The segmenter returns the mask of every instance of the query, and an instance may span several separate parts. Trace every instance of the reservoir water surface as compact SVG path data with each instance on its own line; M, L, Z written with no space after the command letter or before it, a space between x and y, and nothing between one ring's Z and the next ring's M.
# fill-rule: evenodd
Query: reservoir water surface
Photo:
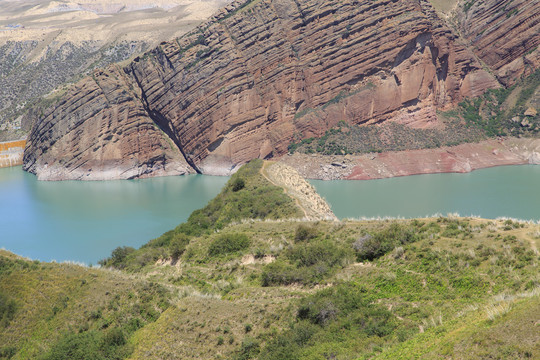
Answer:
M36 177L23 171L21 167L0 168L0 246L19 255L45 261L55 260L60 261L71 260L90 264L109 256L112 250L119 246L130 246L137 247L173 228L188 218L192 211L206 205L208 201L217 195L228 178L198 175L167 177L137 180L95 181L88 182L76 181L49 182L37 181Z
M458 213L462 216L479 216L483 218L494 219L500 217L508 217L527 220L540 220L540 166L532 165L522 165L518 166L505 166L482 169L463 174L455 173L420 175L363 181L310 181L331 206L337 218L388 217L414 218L442 214Z
M22 171L21 167L0 169L0 247L20 255L44 261L56 260L60 261L69 260L95 264L98 260L108 256L116 246L139 246L169 230L187 219L192 211L202 207L218 193L229 178L195 175L138 180L83 182L70 181L58 182L38 182L35 176ZM465 174L436 174L367 181L310 181L329 203L339 218L382 217L386 216L410 218L436 214L458 213L465 216L474 215L486 218L509 217L540 220L540 166L509 166L479 170Z

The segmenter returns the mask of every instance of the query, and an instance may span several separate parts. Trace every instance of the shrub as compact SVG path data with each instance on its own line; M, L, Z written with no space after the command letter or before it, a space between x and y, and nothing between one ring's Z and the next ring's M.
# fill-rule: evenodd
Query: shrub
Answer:
M49 351L43 358L43 360L69 360L73 359L86 360L96 360L107 359L100 350L101 340L101 334L96 331L89 331L78 334L68 334L60 338L57 343L54 344Z
M305 244L299 244L294 246L285 253L287 260L281 259L265 266L261 276L263 286L284 285L295 283L310 284L317 283L334 270L347 256L347 252L328 240L323 240Z
M250 245L250 240L245 234L241 233L232 233L230 234L223 234L217 237L210 245L208 251L208 256L217 256L236 252L248 248Z
M16 354L17 350L15 347L10 347L12 346L8 347L0 348L0 359L10 359Z
M373 260L382 256L391 251L396 247L400 245L404 245L412 242L417 241L418 237L413 228L408 227L397 224L392 224L390 227L370 237L364 237L360 239L353 245L357 251L357 256L358 260Z
M301 224L296 228L295 233L295 239L294 237L295 242L305 241L310 240L317 237L318 233L317 229L313 226L313 227L302 224Z
M287 262L278 259L278 260L265 266L262 273L261 278L262 282L262 286L287 285L297 282L301 282L305 279L300 272L292 265Z
M235 192L236 192L244 188L245 186L245 181L241 178L237 177L237 178L233 180L232 185L232 191Z
M332 301L328 300L323 302L315 302L303 303L298 310L298 319L307 319L315 324L324 325L333 320L337 317L338 310Z
M306 267L319 264L323 264L329 267L332 267L338 264L346 255L343 249L338 248L335 244L329 241L318 241L316 242L303 245L298 245L288 251L287 257L298 264L298 266L302 266Z
M112 266L121 269L126 267L125 260L126 262L127 257L135 251L134 247L122 246L123 247L118 247L113 250L111 254L111 257L104 260L100 260L98 263L104 266Z
M370 234L366 234L357 239L353 244L353 246L354 250L359 251L361 251L365 246L366 242L372 239L372 237Z
M389 335L396 329L395 316L380 304L375 304L366 289L350 282L340 284L320 291L301 300L297 310L296 322L291 325L291 327L269 341L260 354L259 359L299 359L305 354L313 354L309 349L318 348L327 350L331 348L349 347L378 341L377 338ZM332 355L325 358L334 358ZM352 346L356 340L358 343Z
M126 339L124 334L122 330L118 328L113 328L107 332L103 338L103 345L106 347L114 347L121 346L126 344Z
M190 238L186 235L182 233L177 233L172 239L169 244L169 253L173 260L177 260L184 253L186 248L190 241Z
M251 337L245 337L242 342L241 347L235 358L235 359L240 360L246 360L254 358L259 354L260 350L260 345L259 341Z

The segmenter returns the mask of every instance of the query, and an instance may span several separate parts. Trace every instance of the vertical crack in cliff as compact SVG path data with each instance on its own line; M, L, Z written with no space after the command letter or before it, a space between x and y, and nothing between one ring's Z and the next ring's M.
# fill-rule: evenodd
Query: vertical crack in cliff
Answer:
M158 111L151 109L147 98L146 93L133 67L130 67L131 74L133 75L134 80L141 92L141 96L142 104L146 112L151 119L168 138L175 144L182 155L186 161L198 174L202 173L200 169L196 166L192 159L186 154L184 150L180 140L177 135L173 130L170 125L170 121L162 114Z

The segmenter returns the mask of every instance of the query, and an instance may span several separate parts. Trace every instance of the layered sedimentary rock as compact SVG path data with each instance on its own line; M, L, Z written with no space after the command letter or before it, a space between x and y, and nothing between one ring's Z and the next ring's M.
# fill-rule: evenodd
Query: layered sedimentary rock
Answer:
M44 107L48 103L48 99L40 100L44 96L55 96L50 92L66 83L71 83L99 68L131 58L154 47L162 41L183 35L205 20L228 1L226 0L116 0L112 2L101 0L25 0L7 1L0 1L0 141L8 141L26 137L32 124L27 121L26 111L33 106Z
M475 53L494 71L501 82L506 85L511 85L521 76L529 75L540 66L540 52L537 47L540 43L540 0L487 0L481 1L463 0L457 5L455 18L462 34L474 48Z
M358 124L369 124L391 120L418 127L430 127L436 123L436 110L499 85L436 14L428 2L416 0L346 1L330 0L256 0L232 4L187 36L171 41L136 59L121 70L112 67L80 82L35 122L25 153L25 168L46 179L89 178L94 174L120 167L122 171L108 174L116 177L167 174L170 162L180 165L174 167L211 174L229 174L241 164L253 158L268 158L284 154L291 140L320 135L340 121ZM175 151L158 144L174 143Z
M34 126L31 135L31 141L27 145L24 158L25 169L36 172L40 180L76 179L81 180L101 180L123 178L138 178L150 175L183 174L193 171L173 144L150 118L126 80L123 72L111 66L107 72L96 72L93 77L74 86L53 111L66 121L41 121ZM47 119L52 114L45 114Z

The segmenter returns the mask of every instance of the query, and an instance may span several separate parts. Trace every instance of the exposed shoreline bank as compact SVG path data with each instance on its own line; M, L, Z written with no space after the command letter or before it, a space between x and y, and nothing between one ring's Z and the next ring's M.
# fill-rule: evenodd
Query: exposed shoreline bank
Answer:
M22 165L23 159L24 150L26 143L26 139L21 139L23 140L19 140L4 142L0 142L0 168Z
M467 173L474 170L498 166L531 164L540 165L540 138L503 138L486 140L478 143L469 143L453 146L430 149L395 151L354 155L328 155L295 153L291 155L285 155L275 160L290 166L298 171L301 176L307 179L322 180L371 180L414 175L444 173ZM10 142L0 143L0 168L21 165L26 139ZM80 176L77 180L108 180L127 179L116 171L114 175L94 171L91 177ZM158 172L136 177L141 178L181 175L170 171ZM56 178L46 180L73 180L69 177L64 179Z
M444 173L467 173L478 169L509 165L540 164L540 139L519 138L490 139L479 143L471 143L433 149L398 151L357 155L340 155L296 154L283 156L280 161L294 168L305 178L320 180L366 180L425 174Z

